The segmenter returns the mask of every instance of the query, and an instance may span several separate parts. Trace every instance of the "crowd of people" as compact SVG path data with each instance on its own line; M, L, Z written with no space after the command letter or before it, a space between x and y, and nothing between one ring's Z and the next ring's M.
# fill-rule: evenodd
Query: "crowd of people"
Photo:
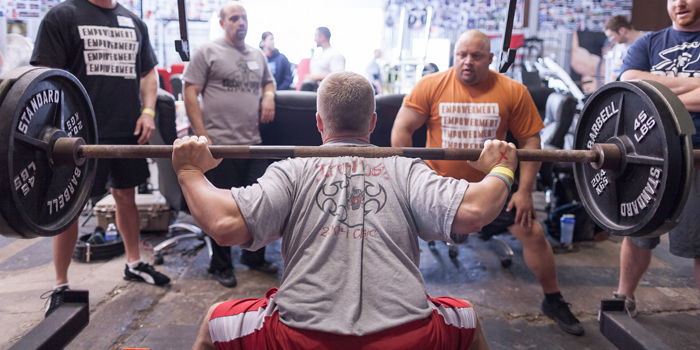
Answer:
M208 272L223 286L233 288L237 284L230 246L243 248L240 263L265 273L278 274L279 267L265 259L265 246L282 238L282 254L285 258L281 285L259 299L233 300L215 304L208 310L194 348L354 348L361 343L372 348L488 348L474 305L454 297L428 297L419 267L418 239L455 243L476 230L487 236L508 231L522 243L525 262L543 289L541 311L569 334L584 335L584 329L560 291L553 252L535 212L532 195L540 162L518 162L515 144L504 141L509 131L521 149L540 149L541 118L526 86L488 68L493 61L489 37L476 29L462 33L454 45L454 67L422 78L405 98L391 131L392 147L411 147L413 132L427 123L427 148L483 148L479 161L425 161L404 157L370 158L352 157L289 159L270 164L266 159L213 159L207 145L261 145L259 123L275 122L275 92L292 88L292 63L275 48L274 34L264 32L258 49L245 43L249 20L245 7L239 1L228 1L218 11L224 36L197 46L184 73L184 102L194 135L174 141L173 164L190 213L201 228L215 240ZM153 136L157 88L156 60L145 23L114 0L68 0L54 7L41 22L30 64L67 70L79 79L93 102L100 144L143 145ZM700 80L693 75L700 70L700 61L687 59L700 42L700 0L668 0L668 10L673 26L644 36L625 19L614 17L605 27L608 39L619 45L619 80L648 79L664 84L679 96L700 132ZM328 27L318 27L314 36L318 51L309 61L309 73L303 77L301 90L317 92L316 124L325 146L371 147L370 136L377 122L375 94L382 92L382 78L376 66L382 52L378 50L364 75L345 71L345 57L331 45ZM135 187L145 182L149 175L146 159L100 160L92 194L97 197L109 191L116 200L116 224L125 244L126 256L123 279L166 286L171 279L141 259ZM612 297L624 300L629 316L636 316L635 291L650 262L659 238L625 238L621 248L619 285ZM700 203L700 173L694 170L692 190L678 226L669 232L671 253L694 260L696 282L700 290L700 217L691 211ZM93 71L86 27L94 27L114 38L128 38L138 48L123 74ZM78 223L53 239L55 281L46 317L63 303L63 293L71 288L67 273L78 236ZM367 211L353 199L363 200L367 186L386 191L385 210ZM330 226L361 231L360 240L325 234ZM461 133L465 125L480 125L477 133ZM700 134L693 136L693 148L700 148ZM365 173L366 166L382 171ZM328 197L318 201L319 192Z

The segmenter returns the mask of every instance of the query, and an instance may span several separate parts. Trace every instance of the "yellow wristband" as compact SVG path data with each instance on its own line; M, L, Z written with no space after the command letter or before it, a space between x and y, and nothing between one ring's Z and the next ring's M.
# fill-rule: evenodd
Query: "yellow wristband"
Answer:
M265 90L264 95L273 95L274 97L275 93L272 91L266 91Z
M490 173L500 173L508 176L513 179L514 179L514 172L508 168L500 166L498 166L491 169Z
M155 117L155 113L156 114L154 110L149 108L145 108L142 110L142 114L147 114L151 116L151 117Z

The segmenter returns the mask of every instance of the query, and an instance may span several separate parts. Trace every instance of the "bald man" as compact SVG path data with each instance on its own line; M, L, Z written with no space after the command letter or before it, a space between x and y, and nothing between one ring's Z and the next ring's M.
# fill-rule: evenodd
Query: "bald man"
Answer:
M248 45L244 42L248 29L248 19L246 9L237 1L230 1L223 4L220 10L220 24L224 31L224 36L198 46L194 52L190 63L184 74L185 86L185 106L190 121L197 136L204 136L211 143L221 145L256 145L262 142L258 127L259 118L262 123L271 122L274 118L274 110L275 80L268 67L267 59L261 50ZM227 188L251 185L265 172L269 161L263 159L226 159L217 167L206 173L207 178L217 187ZM234 273L230 246L220 246L212 241L213 253L209 269L213 279L226 287L234 287L237 283ZM241 256L241 262L253 269L276 275L278 268L264 259L264 247L255 252L244 251ZM202 99L201 107L198 97L201 93Z
M509 130L517 140L521 149L540 149L539 131L544 127L538 111L525 86L496 72L489 70L493 57L488 36L477 30L470 30L460 36L455 46L454 67L447 71L428 75L421 79L404 101L394 123L391 139L393 147L412 147L412 134L426 122L428 127L426 147L445 148L482 148L487 140L504 140ZM509 231L522 243L525 262L542 286L545 297L542 303L542 311L556 322L563 330L572 334L582 335L584 330L579 321L571 312L559 289L552 249L536 216L533 204L532 193L540 166L540 162L521 162L520 175L501 214L490 224L481 229L482 238ZM425 162L440 175L476 182L481 181L486 174L472 167L466 162L429 160Z

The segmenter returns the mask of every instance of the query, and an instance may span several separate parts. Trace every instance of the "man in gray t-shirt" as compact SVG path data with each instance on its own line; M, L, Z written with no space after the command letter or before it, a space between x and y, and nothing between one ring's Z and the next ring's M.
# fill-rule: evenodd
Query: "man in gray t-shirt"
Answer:
M197 47L184 74L185 86L185 105L190 122L196 134L207 138L210 143L221 145L253 145L262 143L258 127L258 116L261 109L261 120L264 124L274 119L274 97L275 85L274 78L268 68L267 59L261 50L245 44L244 40L247 33L248 23L246 9L238 2L232 1L224 4L220 11L220 23L225 32L224 37L203 44ZM207 172L206 177L217 187L227 188L251 185L265 172L268 162L263 159L227 159L214 169ZM230 247L223 247L213 242L213 253L209 271L218 282L227 287L234 287L237 283L234 275ZM262 248L255 252L244 251L240 261L251 268L274 274L279 269L264 259L265 250ZM262 102L260 102L260 90L264 90ZM201 108L197 97L201 94L202 98Z
M469 164L489 174L478 184L439 176L419 159L399 157L377 158L345 157L289 159L274 163L256 184L244 188L216 189L208 184L202 172L219 164L208 151L205 137L193 137L175 141L173 164L195 220L221 244L238 245L245 249L258 249L282 237L282 254L285 266L280 288L272 288L263 299L235 300L217 304L210 309L194 347L216 346L222 348L358 348L362 346L393 348L487 348L476 314L468 302L448 297L431 298L427 296L419 265L419 239L453 242L452 237L476 231L496 217L505 203L517 164L515 146L502 141L487 141L479 160ZM369 136L376 123L373 86L363 77L351 71L330 74L319 86L317 122L325 146L370 147Z

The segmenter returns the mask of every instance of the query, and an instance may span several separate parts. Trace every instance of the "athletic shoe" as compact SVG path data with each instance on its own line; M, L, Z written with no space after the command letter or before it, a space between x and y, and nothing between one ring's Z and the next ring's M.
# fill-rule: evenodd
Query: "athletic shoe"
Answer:
M220 284L225 287L229 288L233 288L237 285L237 281L232 269L228 269L223 271L216 271L210 272L212 275L212 279L216 280Z
M634 299L634 296L632 299L628 299L625 295L620 293L614 292L613 294L613 298L616 299L624 300L625 302L625 310L631 318L637 317L636 303Z
M578 335L584 335L584 329L577 318L572 313L570 310L571 305L565 302L563 298L560 298L554 302L549 303L545 297L542 303L541 309L546 316L554 320L561 329L571 334Z
M275 274L277 273L279 269L276 265L266 261L263 264L255 266L249 266L250 269L256 270L269 274Z
M269 274L275 274L278 272L279 268L274 264L264 260L262 264L253 264L248 261L242 257L241 256L240 263L245 265L248 266L251 270L255 270L263 272Z
M66 286L64 286L54 289L45 293L41 297L41 299L48 299L46 304L45 317L47 317L62 305L64 304L64 292L70 289ZM48 293L52 293L49 296Z
M123 276L125 280L145 282L151 284L162 286L170 282L170 278L163 274L158 272L151 266L141 261L136 268L130 268L128 264L126 266L124 271Z

